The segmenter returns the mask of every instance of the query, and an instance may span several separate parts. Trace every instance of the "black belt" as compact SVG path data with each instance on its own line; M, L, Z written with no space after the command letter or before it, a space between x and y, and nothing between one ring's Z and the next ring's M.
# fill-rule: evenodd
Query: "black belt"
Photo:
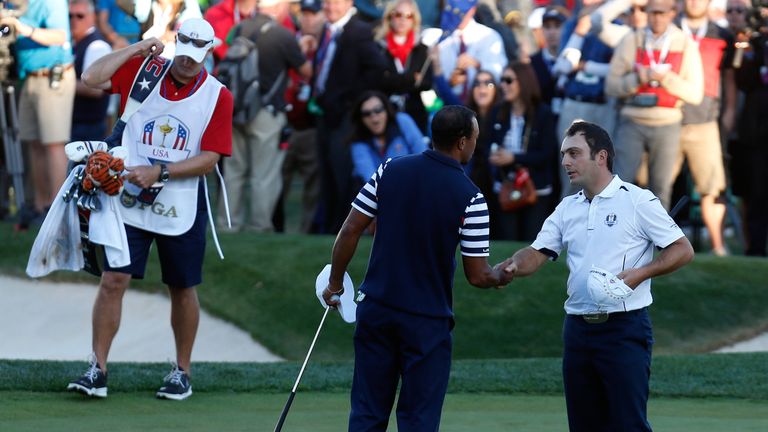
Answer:
M579 315L569 314L568 317L571 318L581 318L586 322L590 324L597 324L607 322L611 318L615 319L624 316L628 316L637 315L643 312L648 308L644 307L639 309L629 311L621 312L601 312Z
M44 69L40 69L33 71L31 71L27 72L27 76L40 77L46 77L50 76L50 69L48 68L42 68ZM63 67L62 71L66 71L72 68L73 64L71 63L69 64L63 65Z
M581 102L597 104L605 104L607 101L604 96L590 96L574 95L570 95L565 98Z

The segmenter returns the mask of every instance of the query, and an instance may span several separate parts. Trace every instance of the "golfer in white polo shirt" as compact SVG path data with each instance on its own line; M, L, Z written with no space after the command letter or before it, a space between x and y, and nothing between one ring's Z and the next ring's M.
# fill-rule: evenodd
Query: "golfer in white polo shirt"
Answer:
M570 431L651 431L647 416L647 407L653 334L647 308L652 303L651 278L674 271L693 260L694 252L687 238L651 192L623 181L612 173L614 153L613 145L606 131L592 123L576 121L567 129L561 149L563 166L572 184L583 188L579 193L564 198L547 220L532 245L515 253L507 270L520 277L535 273L548 259L555 260L566 248L569 273L565 306L563 375ZM652 245L662 251L655 257Z

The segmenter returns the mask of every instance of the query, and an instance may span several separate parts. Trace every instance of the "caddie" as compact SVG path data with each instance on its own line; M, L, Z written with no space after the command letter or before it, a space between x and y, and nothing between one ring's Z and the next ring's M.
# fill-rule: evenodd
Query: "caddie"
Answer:
M210 216L207 212L204 176L213 169L222 156L229 156L231 152L233 99L231 93L202 67L205 59L214 47L214 31L204 19L187 19L179 28L176 38L175 56L172 61L159 57L165 45L155 38L147 39L102 57L83 73L82 81L90 87L108 90L121 95L121 112L135 110L127 119L124 114L125 126L120 143L127 148L125 187L120 196L119 215L124 222L130 254L130 265L114 269L106 262L93 311L92 355L90 365L83 376L70 383L67 389L98 397L107 397L107 361L111 344L120 324L122 298L132 278L143 278L150 247L155 242L159 257L163 282L169 287L171 302L171 323L175 338L176 362L156 394L159 398L182 400L191 395L190 370L191 355L199 321L199 304L195 287L201 283L207 221Z
M554 260L566 249L569 273L565 306L563 376L570 431L651 431L647 417L647 407L653 335L648 309L652 302L650 278L675 271L692 260L694 252L687 238L651 192L623 181L612 173L614 154L613 143L605 130L591 122L575 121L567 130L561 147L562 163L571 184L584 188L576 194L565 197L546 221L532 245L516 252L506 270L518 277L533 274L549 259ZM662 251L655 257L652 245Z

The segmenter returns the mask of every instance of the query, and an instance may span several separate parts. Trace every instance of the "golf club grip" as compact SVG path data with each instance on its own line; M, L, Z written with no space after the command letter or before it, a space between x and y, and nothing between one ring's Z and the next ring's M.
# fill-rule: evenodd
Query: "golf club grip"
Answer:
M293 400L296 394L295 392L291 392L287 401L284 407L277 424L273 432L280 432L284 423Z

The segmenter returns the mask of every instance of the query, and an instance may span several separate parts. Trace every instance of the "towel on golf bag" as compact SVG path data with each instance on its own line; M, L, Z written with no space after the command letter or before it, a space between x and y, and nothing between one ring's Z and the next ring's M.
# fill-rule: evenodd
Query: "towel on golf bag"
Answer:
M92 243L96 244L103 245L107 261L112 268L118 268L128 266L131 262L126 232L119 206L119 197L116 195L109 196L103 190L97 192L102 202L106 203L100 212L91 212L89 223L89 238Z
M79 223L75 201L65 202L62 196L72 183L76 171L72 170L60 189L50 208L33 244L26 269L26 273L33 278L45 276L55 270L66 270L77 271L83 268L84 262L81 250L81 243Z
M593 300L603 311L605 307L616 306L631 296L634 291L615 275L608 271L598 267L592 266L589 275L587 284L589 292Z

